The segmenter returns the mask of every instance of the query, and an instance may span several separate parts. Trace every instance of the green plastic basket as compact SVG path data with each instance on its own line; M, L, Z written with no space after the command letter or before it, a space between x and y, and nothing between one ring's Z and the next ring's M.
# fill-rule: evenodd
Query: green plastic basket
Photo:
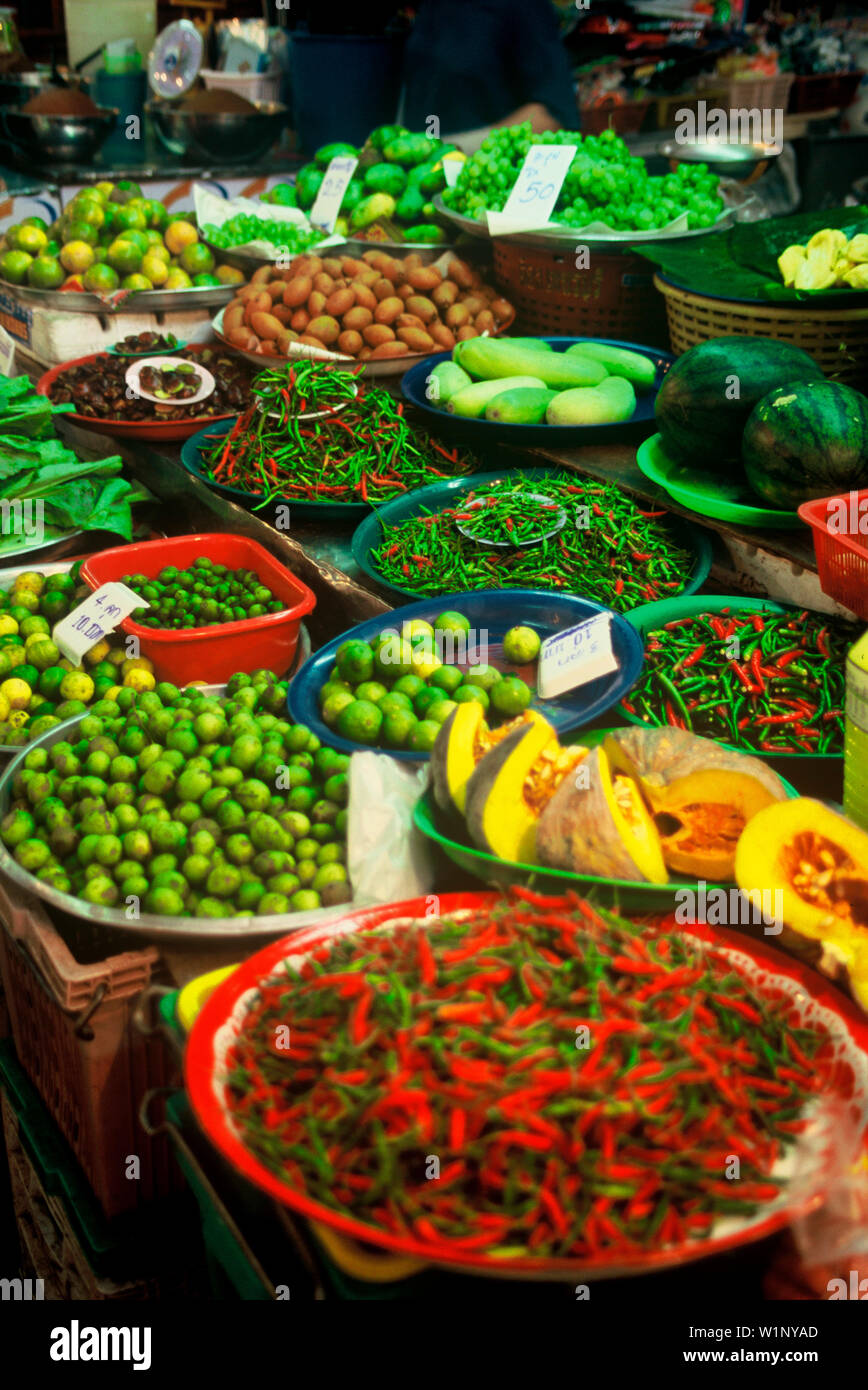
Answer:
M674 621L706 612L716 613L729 609L751 612L783 613L788 611L797 613L804 610L796 605L780 604L774 601L740 596L701 595L668 599L640 606L624 615L644 639L648 633ZM723 744L737 751L758 757L779 772L782 766L791 768L801 765L817 766L831 765L839 772L843 765L843 754L801 753L763 753L744 745ZM617 711L627 722L642 727L663 727L650 724L640 716L632 714L620 704Z

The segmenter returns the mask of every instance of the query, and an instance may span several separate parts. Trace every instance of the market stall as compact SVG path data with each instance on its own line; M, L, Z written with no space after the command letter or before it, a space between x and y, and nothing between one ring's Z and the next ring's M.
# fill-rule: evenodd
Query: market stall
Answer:
M782 150L736 139L678 141L646 158L639 127L689 92L661 59L654 88L634 54L649 29L623 16L608 31L624 51L576 74L583 131L507 121L473 142L389 122L316 144L302 96L291 154L272 34L255 74L227 70L240 56L224 35L213 70L200 28L183 19L159 34L146 63L106 50L143 101L153 162L98 155L102 110L78 82L24 81L4 125L11 151L37 150L27 190L47 200L40 213L11 205L0 247L0 1088L19 1273L64 1300L498 1299L648 1301L720 1296L736 1277L749 1303L778 1297L834 1300L862 1265L868 1118L868 638L868 207L856 200L770 215L753 192ZM696 17L695 93L766 84L755 100L803 114L831 92L849 103L851 36L709 28ZM244 97L228 75L275 82ZM38 179L52 148L66 177ZM256 49L256 25L233 38Z

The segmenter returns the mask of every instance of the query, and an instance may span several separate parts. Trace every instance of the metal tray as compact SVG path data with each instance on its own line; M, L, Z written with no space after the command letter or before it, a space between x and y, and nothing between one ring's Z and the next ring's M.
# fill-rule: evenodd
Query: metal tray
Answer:
M118 290L106 296L84 291L43 290L24 285L16 286L0 279L0 287L21 303L47 309L86 314L111 314L135 312L156 312L225 305L234 295L238 286L202 287L169 291L163 290Z
M692 238L724 230L736 219L736 208L731 206L726 208L713 226L686 231L662 232L619 232L608 235L598 233L588 234L566 226L559 230L535 230L501 234L497 239L543 250L574 249L578 240L591 250L622 250L627 254L634 245ZM438 215L448 220L462 232L475 238L490 241L494 239L489 232L487 224L454 212L445 206L440 193L433 200Z

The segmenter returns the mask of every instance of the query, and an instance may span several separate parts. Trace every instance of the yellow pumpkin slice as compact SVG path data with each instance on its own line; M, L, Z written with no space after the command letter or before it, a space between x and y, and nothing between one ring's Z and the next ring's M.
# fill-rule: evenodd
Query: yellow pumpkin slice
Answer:
M430 760L435 801L445 811L456 810L464 815L468 783L477 765L487 753L517 728L524 728L533 723L542 722L551 734L551 728L538 711L529 709L515 719L493 729L485 722L483 706L474 700L457 705L441 728L435 741Z

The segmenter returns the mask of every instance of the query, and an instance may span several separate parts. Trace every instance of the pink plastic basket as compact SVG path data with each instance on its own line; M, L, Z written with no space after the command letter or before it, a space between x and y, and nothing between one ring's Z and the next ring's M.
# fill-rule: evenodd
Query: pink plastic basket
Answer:
M862 618L868 620L868 489L808 501L799 507L799 515L812 528L820 582L825 593Z

